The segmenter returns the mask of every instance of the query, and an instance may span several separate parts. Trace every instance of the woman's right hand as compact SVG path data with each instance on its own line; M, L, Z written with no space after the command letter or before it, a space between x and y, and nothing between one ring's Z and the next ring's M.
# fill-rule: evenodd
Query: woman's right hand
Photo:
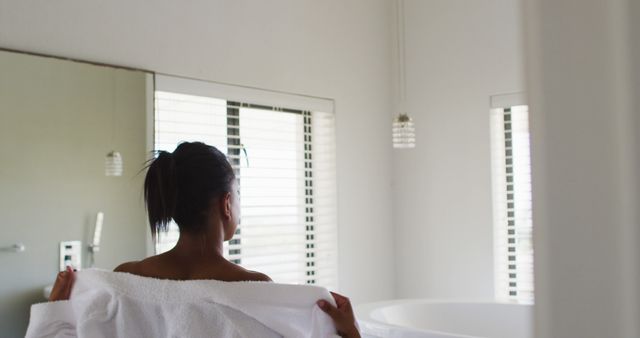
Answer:
M56 279L50 295L48 300L51 301L68 300L70 296L71 292L75 279L75 275L74 271L71 267L67 267L66 271L59 272Z
M346 338L361 338L360 334L356 324L355 316L349 299L346 297L336 293L332 292L331 293L336 302L337 307L335 307L325 300L319 300L317 303L320 308L331 317L340 336Z

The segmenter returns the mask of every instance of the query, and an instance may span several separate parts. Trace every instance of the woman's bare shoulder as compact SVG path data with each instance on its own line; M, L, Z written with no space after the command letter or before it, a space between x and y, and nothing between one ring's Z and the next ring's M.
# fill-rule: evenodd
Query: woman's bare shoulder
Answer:
M272 279L267 275L263 273L255 271L245 269L239 266L238 267L240 270L240 276L236 277L238 281L255 281L272 282Z
M250 276L252 281L256 281L273 282L271 278L267 275L262 273L253 271L249 271Z
M114 269L114 272L123 272L134 273L137 271L137 267L140 262L141 261L132 261L130 262L126 262L121 264Z
M160 254L155 256L151 256L139 261L132 261L123 263L114 269L114 272L125 272L142 276L155 277L156 274L162 275L158 272L160 260Z

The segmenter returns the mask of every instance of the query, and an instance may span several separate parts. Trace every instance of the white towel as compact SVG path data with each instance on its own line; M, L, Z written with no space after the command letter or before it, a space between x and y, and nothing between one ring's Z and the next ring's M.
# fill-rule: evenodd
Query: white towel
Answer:
M111 337L300 337L318 338L334 337L336 331L331 320L316 304L317 300L324 299L336 305L327 289L314 286L281 284L262 282L226 282L211 280L174 281L142 277L126 273L91 269L78 272L70 300L36 304L32 306L30 321L26 337L88 337L92 338Z

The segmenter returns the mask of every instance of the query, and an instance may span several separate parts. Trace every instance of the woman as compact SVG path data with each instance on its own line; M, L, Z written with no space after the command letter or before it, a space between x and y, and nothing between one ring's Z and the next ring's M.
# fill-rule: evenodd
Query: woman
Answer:
M114 270L146 277L177 280L211 279L225 281L272 281L269 277L261 273L247 270L226 260L223 255L223 242L231 239L235 233L238 223L240 210L236 177L225 155L214 147L198 142L180 144L173 153L160 152L158 157L149 166L144 185L144 193L152 234L154 238L174 219L180 230L180 237L175 247L169 251L140 261L123 263ZM344 337L360 337L356 327L354 315L348 298L332 293L338 307L335 307L323 300L318 301L319 307L332 318L339 334ZM59 274L49 300L61 300L69 298L75 275L71 269Z

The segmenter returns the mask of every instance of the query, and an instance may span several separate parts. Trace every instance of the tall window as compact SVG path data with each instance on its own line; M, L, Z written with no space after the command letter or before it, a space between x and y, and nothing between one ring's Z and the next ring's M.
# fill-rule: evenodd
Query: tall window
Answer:
M491 111L494 222L496 298L501 301L511 301L530 303L534 301L533 272L531 171L530 156L530 140L528 120L528 107L512 96L491 98L494 107Z
M198 81L161 77L156 79L155 106L155 150L173 151L181 141L200 141L216 147L226 154L237 176L240 189L241 220L235 236L224 247L226 258L249 269L267 273L275 282L301 284L316 284L332 288L336 288L336 260L337 242L336 225L334 119L333 114L313 109L313 101L308 109L300 109L306 102L298 97L291 99L280 94L272 98L267 91L246 90L247 100L238 100L243 94L243 89ZM179 235L178 227L172 223L167 234L161 234L156 245L156 252L165 252L175 245ZM288 100L297 107L285 108Z

